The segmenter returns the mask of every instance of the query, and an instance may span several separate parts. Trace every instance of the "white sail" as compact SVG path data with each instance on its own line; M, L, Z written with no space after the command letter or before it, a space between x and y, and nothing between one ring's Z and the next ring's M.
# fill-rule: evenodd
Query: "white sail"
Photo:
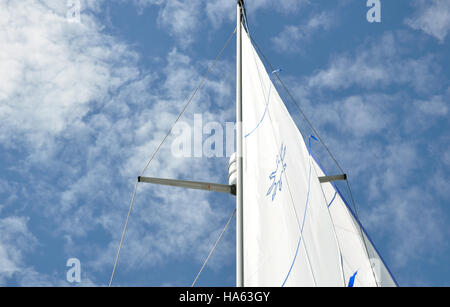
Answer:
M374 275L369 258L380 258L369 242L367 250L362 242L359 228L343 200L330 183L320 184L318 178L324 174L310 153L309 146L303 141L303 137L286 109L250 40L247 33L243 30L242 45L243 148L244 171L243 187L244 207L243 211L244 225L244 286L349 286L377 286L377 279L381 279L383 285L395 285L384 264L380 265L380 276ZM334 196L333 205L329 205Z
M397 285L391 274L370 240L367 235L358 223L355 217L337 188L333 183L323 183L322 186L331 216L338 240L342 257L344 272L348 282L353 275L355 276L353 280L355 286L387 286L392 287ZM319 177L327 175L314 159L314 164L315 176Z

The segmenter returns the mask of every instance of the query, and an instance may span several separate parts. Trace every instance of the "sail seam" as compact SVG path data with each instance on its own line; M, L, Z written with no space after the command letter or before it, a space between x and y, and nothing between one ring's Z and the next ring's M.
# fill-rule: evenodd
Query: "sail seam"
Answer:
M264 119L267 112L270 101L270 96L272 85L273 84L270 84L269 89L267 101L264 112L260 120L257 124L255 128L254 128L248 133L244 136L246 138L252 134L252 133L256 131Z
M344 203L351 215L359 225L360 229L361 229L378 256L382 262L389 274L396 286L400 286L399 285L394 276L374 244L369 235L355 215L353 211L345 198L342 194L338 187L333 183L331 183L333 187L340 197ZM314 160L325 175L327 175L324 169L320 164L313 154L312 156Z
M332 205L337 195L337 191L335 191L335 193L332 199L328 205L328 208Z
M320 188L325 201L325 205L327 205L327 211L331 221L333 228L333 232L335 237L335 241L339 252L339 256L341 257L341 262L340 260L341 266L341 271L344 285L345 287L345 277L344 270L342 262L342 252L340 243L337 235L334 221L333 217L330 212L329 208L332 203L334 200L337 194L336 190L333 198L329 204L327 204L327 199L325 193L321 184L320 183ZM316 177L319 177L317 173L317 171L315 167L314 166L314 171L316 175ZM312 155L310 150L310 156Z
M310 163L309 173L308 186L307 197L305 207L302 225L300 231L300 235L295 255L290 267L290 268L281 286L281 287L285 287L284 286L287 281L289 277L297 257L299 248L302 240L303 235L303 231L306 219L306 215L308 207L309 201L311 182L311 161ZM302 245L306 248L305 244Z

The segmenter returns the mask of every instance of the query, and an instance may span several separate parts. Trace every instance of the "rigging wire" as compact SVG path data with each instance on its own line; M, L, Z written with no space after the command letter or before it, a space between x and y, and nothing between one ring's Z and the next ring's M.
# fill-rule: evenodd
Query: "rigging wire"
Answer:
M325 149L340 171L341 173L345 173L343 169L331 151L325 143L300 106L284 83L281 79L278 73L264 54L259 46L253 37L248 33L249 36L254 45L263 58L266 63L269 67L271 71L273 71L278 80L287 94L295 105L305 121ZM369 251L367 245L365 237L359 217L358 212L348 178L345 179L352 204L356 219L359 227L361 238L363 242L367 256L370 259ZM371 269L377 286L379 285L376 275L373 269L372 264L370 264Z
M235 207L232 214L213 247L208 256L204 262L201 268L193 282L191 286L192 287L194 287L198 279L206 265L210 258L214 252L217 246L228 227L229 225L236 213L236 209ZM241 11L244 18L246 21L246 10L243 1L241 1L240 4ZM233 35L236 32L237 28L236 26L234 33L233 31ZM247 26L247 31L248 29L248 25L246 22Z
M201 268L191 286L192 287L194 287L198 279L206 265L210 258L214 252L218 244L222 238L232 220L235 215L236 211L236 207L233 211L233 212L217 240L214 245L208 256L204 262Z
M235 28L227 40L225 44L216 57L213 62L209 67L207 71L203 76L201 80L187 101L174 122L171 127L168 131L163 139L155 150L147 163L140 173L139 177L142 176L148 168L150 164L159 151L161 147L165 142L171 133L173 129L190 104L200 88L202 87L212 69L214 68L219 59L223 53L236 32L237 28ZM135 200L138 184L138 179L136 181L129 208L126 220L122 234L115 260L112 272L109 283L109 287L111 287L118 262L120 254L123 244L130 217Z

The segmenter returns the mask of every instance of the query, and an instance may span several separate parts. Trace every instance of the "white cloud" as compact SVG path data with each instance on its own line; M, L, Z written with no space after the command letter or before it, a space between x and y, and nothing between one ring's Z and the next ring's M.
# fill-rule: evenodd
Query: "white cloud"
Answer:
M197 33L196 28L201 25L201 6L202 4L200 0L183 1L175 0L166 1L166 2L159 12L159 21L162 28L169 28L171 33L177 37L182 43L185 46L191 43L196 33Z
M409 115L409 119L402 122L403 129L409 133L416 133L417 130L422 131L432 131L432 129L442 125L448 113L448 107L445 101L447 100L448 95L434 95L424 99L419 99L411 98L411 101L405 110Z
M438 0L426 1L421 0L413 2L417 9L414 16L405 20L406 24L414 29L421 30L437 39L442 43L444 42L447 35L450 30L450 2L446 0Z
M436 257L439 252L440 248L444 248L446 233L441 230L446 228L443 225L442 211L437 207L432 205L432 195L424 191L423 187L413 187L405 188L398 192L389 194L384 202L378 203L372 210L369 221L372 226L386 235L390 236L390 254L393 260L392 265L398 268L406 267L413 261L420 259ZM378 225L390 225L389 229L384 229ZM401 179L399 175L397 179Z
M140 13L147 8L158 8L158 19L157 21L160 28L166 31L171 35L175 37L178 42L182 47L186 47L191 44L199 31L197 30L202 26L203 0L136 0L115 0L118 2L125 2L132 3L138 7Z
M256 0L252 1L246 1L247 17L250 19L257 15L257 10L274 10L283 14L292 14L297 12L302 7L309 4L310 0L287 0L274 2L270 0ZM236 18L236 1L230 0L210 0L205 2L205 9L210 22L216 27L220 26L224 21L235 22Z
M40 148L39 157L52 152L54 145L54 138L70 127L80 125L81 120L95 103L102 103L107 96L122 84L138 76L138 71L135 67L131 68L127 63L135 60L137 56L112 38L99 33L100 29L95 20L87 14L83 15L82 23L70 23L66 20L64 7L60 8L59 1L46 1L47 6L35 1L26 0L2 5L1 12L9 16L0 29L0 38L3 47L0 51L0 67L4 68L0 75L0 142L5 146L17 146L17 142L25 142L35 148ZM109 68L112 63L123 67L113 70ZM49 9L50 4L58 11Z
M308 80L308 86L320 89L346 89L357 86L367 89L384 88L390 85L401 84L410 86L419 93L426 93L435 88L438 76L438 68L435 64L433 55L426 55L416 59L403 57L396 35L388 32L383 35L381 39L372 41L366 46L359 48L356 54L342 54L333 58L328 68L317 72Z
M1 235L0 240L0 285L4 284L9 279L14 278L15 274L20 274L26 266L24 259L25 253L31 252L36 244L36 238L29 232L27 225L27 219L23 217L18 217L17 216L0 219L0 231Z
M236 18L236 1L232 0L170 0L166 1L158 0L115 0L125 2L132 2L139 7L140 10L154 6L159 8L158 18L158 22L161 28L167 31L176 38L181 47L186 47L192 43L196 38L202 27L211 25L216 29L225 22L233 22ZM299 8L310 3L310 0L285 0L277 2L269 0L257 0L246 2L246 8L251 18L259 10L273 9L284 14L291 14L298 11Z
M450 167L450 150L447 150L444 154L443 160L446 165L448 166L446 167Z
M297 52L302 50L304 44L309 41L314 33L321 30L328 30L335 21L333 16L329 13L324 12L320 14L312 16L307 22L301 25L291 25L285 26L281 33L271 39L276 50L280 52Z
M236 17L236 12L235 7L236 3L237 2L233 1L213 0L206 2L205 10L208 17L211 21L214 27L218 27L222 25L223 22L228 21L235 21Z
M334 102L334 108L336 113L339 114L339 122L333 123L341 129L343 133L357 137L366 137L371 134L376 134L381 132L388 126L391 121L391 119L389 115L385 113L385 101L386 97L381 96L352 96L348 97L343 101Z
M437 116L446 116L448 113L448 106L443 97L441 96L434 96L430 98L432 99L426 101L422 100L417 100L413 103L422 113Z
M310 0L288 0L276 2L269 0L256 0L252 1L247 1L246 4L248 10L255 13L256 10L263 9L273 9L287 14L297 12L299 8L310 3Z

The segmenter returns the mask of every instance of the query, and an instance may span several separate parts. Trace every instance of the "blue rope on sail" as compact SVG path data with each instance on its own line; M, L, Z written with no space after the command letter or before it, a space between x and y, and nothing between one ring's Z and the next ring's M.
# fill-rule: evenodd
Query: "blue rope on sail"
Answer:
M308 149L310 156L311 154L311 139L315 139L313 140L318 141L318 139L313 135L309 135L311 136L308 138L309 145Z
M310 162L308 181L308 186L306 202L305 207L302 224L300 231L300 235L297 246L293 261L292 262L286 277L285 278L283 282L281 287L284 287L291 273L293 267L295 263L298 253L301 242L304 226L305 224L307 211L309 203L309 199L311 183L311 172L312 166ZM310 159L311 157L311 137L312 139L317 140L312 134L309 138L309 149L308 147Z
M260 125L264 119L267 112L270 101L270 97L272 86L272 82L270 82L270 83L267 100L264 112L261 118L257 124L255 128L254 128L248 133L243 137L246 138L252 134ZM277 73L281 71L281 69L277 69L272 72L272 77L270 78L272 81L273 74Z
M303 220L300 232L300 235L297 246L293 261L292 262L286 277L285 278L283 282L281 287L284 287L289 277L296 260L301 242L304 227L305 223L306 217L309 201L310 188L311 170L311 163L310 165L309 171L308 188L307 195L304 213Z
M330 207L334 201L337 195L337 191L335 191L335 193L332 199L328 205L328 207Z

